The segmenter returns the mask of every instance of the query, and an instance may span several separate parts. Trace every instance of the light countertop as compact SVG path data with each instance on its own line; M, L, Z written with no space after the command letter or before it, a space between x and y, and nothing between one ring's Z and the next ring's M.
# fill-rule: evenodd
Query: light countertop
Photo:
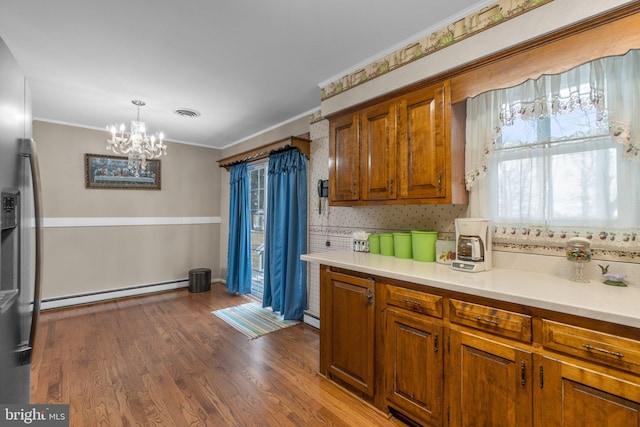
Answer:
M627 287L608 286L600 282L580 283L574 282L565 277L560 277L550 274L502 268L495 268L486 272L471 273L453 270L447 265L430 262L420 262L392 257L345 250L341 251L322 252L302 255L302 260L350 270L483 297L535 307L640 328L640 287L631 284Z

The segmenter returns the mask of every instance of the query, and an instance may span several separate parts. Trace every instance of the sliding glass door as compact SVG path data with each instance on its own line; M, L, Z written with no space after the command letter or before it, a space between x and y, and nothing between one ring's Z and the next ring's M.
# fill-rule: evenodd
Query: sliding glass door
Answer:
M251 230L252 272L252 281L251 294L261 300L263 296L264 282L264 242L266 218L266 198L267 162L249 165L250 192Z

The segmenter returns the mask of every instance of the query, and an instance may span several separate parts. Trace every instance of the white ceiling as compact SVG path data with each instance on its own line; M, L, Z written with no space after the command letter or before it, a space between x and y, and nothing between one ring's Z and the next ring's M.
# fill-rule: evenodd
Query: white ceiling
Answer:
M168 140L214 147L226 147L293 118L309 113L320 106L320 83L339 78L347 72L444 26L492 2L472 0L427 1L423 0L132 0L0 0L0 36L10 48L26 74L31 88L34 118L101 129L108 125L133 120L137 111L130 101L139 98L148 104L141 109L141 118L152 133L162 130ZM199 118L185 118L172 113L179 108L195 109L202 114Z

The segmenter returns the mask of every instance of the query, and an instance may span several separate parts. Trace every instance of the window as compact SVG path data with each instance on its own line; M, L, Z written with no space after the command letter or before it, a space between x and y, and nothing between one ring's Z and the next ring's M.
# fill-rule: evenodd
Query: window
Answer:
M570 231L572 235L605 236L607 240L634 240L640 226L640 160L636 130L640 130L632 108L640 99L640 86L632 80L640 76L640 55L634 50L625 56L601 59L561 74L530 80L517 87L489 92L467 101L466 181L470 194L470 216L490 217L507 234L527 237L533 230L537 230L536 236L554 236L553 230Z
M251 294L262 300L264 285L264 244L266 213L266 195L267 163L265 162L249 165L248 171L250 183L250 203L251 221L252 289Z
M518 222L524 219L529 223L540 224L605 226L619 220L618 197L620 182L618 178L618 165L621 161L622 146L611 141L606 127L587 131L594 136L571 139L573 135L583 134L579 128L588 128L595 112L575 111L569 114L530 121L519 119L512 124L503 128L499 143L495 147L490 169L494 170L492 186L497 193L497 203L492 206L491 217L500 222Z

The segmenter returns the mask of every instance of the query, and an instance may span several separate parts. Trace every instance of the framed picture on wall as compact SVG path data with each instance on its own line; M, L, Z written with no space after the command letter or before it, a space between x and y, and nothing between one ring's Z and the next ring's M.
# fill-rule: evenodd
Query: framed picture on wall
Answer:
M133 163L130 164L129 159L126 157L86 153L85 156L85 188L92 189L128 189L161 190L161 163L158 159L146 161L146 166L145 170L138 170Z

